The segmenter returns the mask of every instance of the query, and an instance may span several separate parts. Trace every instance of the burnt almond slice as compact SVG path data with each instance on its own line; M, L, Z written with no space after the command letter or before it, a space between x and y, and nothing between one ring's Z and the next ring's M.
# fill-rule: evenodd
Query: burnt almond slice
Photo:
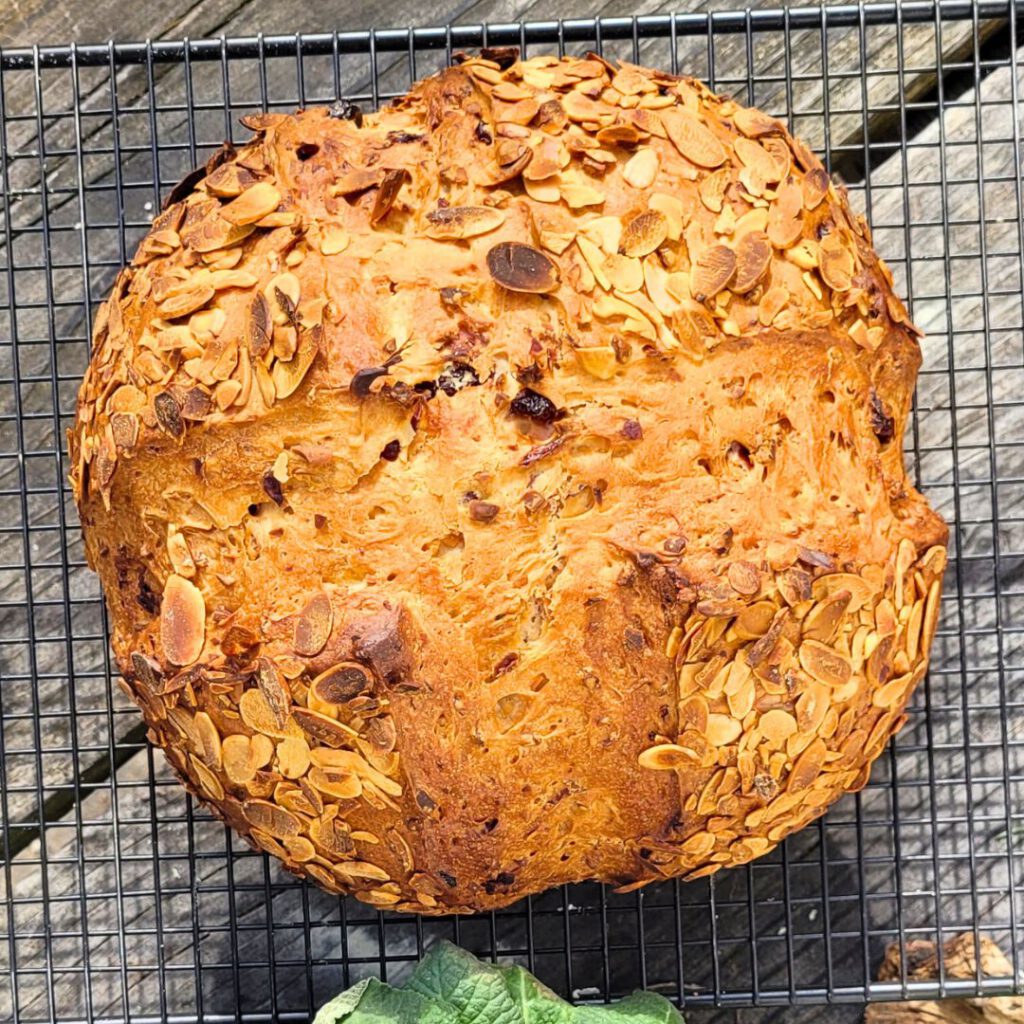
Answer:
M269 708L279 729L283 729L289 717L291 706L291 697L274 662L266 657L260 657L257 661L257 670L256 677L257 685Z
M333 748L341 748L352 744L356 737L356 733L336 720L326 715L308 709L296 707L293 711L293 716L295 720L305 733L318 743Z
M166 659L174 665L183 666L194 663L199 657L205 641L205 604L202 594L194 584L183 577L172 574L165 585L160 610L160 632L161 642Z
M370 216L370 223L375 226L387 216L396 201L402 186L409 177L409 173L405 168L390 170L386 172L378 190Z
M518 242L502 242L491 248L487 254L487 265L492 278L500 285L512 291L527 293L544 294L556 290L559 284L559 272L556 264L542 252L526 244Z
M328 669L316 677L309 688L319 700L329 704L340 705L345 704L357 696L372 690L374 682L373 677L367 667L355 662L342 662Z

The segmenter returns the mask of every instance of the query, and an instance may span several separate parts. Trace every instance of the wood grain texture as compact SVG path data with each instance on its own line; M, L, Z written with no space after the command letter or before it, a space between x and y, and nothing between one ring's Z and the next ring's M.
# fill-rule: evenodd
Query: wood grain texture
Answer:
M892 831L863 825L893 813L882 764L877 786L836 809L826 830L796 836L790 856L809 880L791 930L806 984L824 969L824 914L834 929L856 933L866 910L879 934L867 952L873 969L895 920L894 891L917 892L903 923L930 929L939 908L945 921L966 919L973 911L963 895L935 895L930 815L946 818L940 849L956 849L968 832L986 858L980 862L983 923L1005 922L1011 836L997 785L964 785L965 761L987 780L1022 768L1018 746L1002 762L999 690L1024 664L1019 635L995 640L996 586L1020 588L1015 576L996 577L995 544L1018 560L1024 553L1024 526L1006 511L1022 494L991 482L993 465L1003 477L1024 477L1022 418L1013 403L1024 390L1021 351L1019 156L1014 150L1009 71L992 74L981 89L987 187L978 190L978 115L972 94L901 153L880 164L854 202L869 206L878 249L892 259L901 292L911 286L915 319L927 332L918 397L920 472L929 494L949 520L959 517L960 582L969 599L947 601L931 678L889 763L910 786L901 789L903 872L895 874ZM224 829L201 814L189 842L189 804L161 760L143 750L118 771L114 788L96 790L48 830L45 852L36 840L0 876L3 897L17 896L18 1009L23 1020L137 1013L194 1012L199 997L207 1013L265 1010L275 993L279 1009L299 1012L367 972L376 973L381 924L361 908L345 924L339 902L300 886L255 855L230 856ZM0 570L0 653L8 822L35 815L38 802L112 748L137 719L117 693L111 709L95 582L80 563L73 522L66 523L72 572L69 592L60 580L64 554L56 489L64 474L51 455L22 460L0 453L0 487L7 495L29 485L31 592L26 585L19 502L2 497L14 532L0 534ZM114 144L109 120L100 116L78 137L70 118L61 118L46 142L70 153L47 161L47 179L58 192L49 205L54 259L72 269L19 274L16 296L23 411L52 411L49 314L31 306L55 295L70 302L57 321L58 345L60 409L69 412L83 355L87 308L80 266L79 185L115 183L114 160L87 151L80 182L76 153ZM370 5L321 6L316 25L296 25L294 11L210 2L166 9L156 30L152 6L104 23L104 5L90 5L89 37L252 31L256 16L266 31L370 24ZM30 123L9 164L24 192L6 214L18 234L13 253L0 252L0 264L41 262L43 242L29 230L43 215ZM142 231L154 193L145 112L123 117L122 144L141 146L120 160L122 181L141 181L127 207L128 241ZM103 293L119 255L118 214L107 193L85 193L94 300ZM5 7L0 24L4 44L54 38L82 17L75 5L30 6L18 22ZM675 941L671 890L648 899L649 982L671 993L676 964L654 950ZM758 903L761 983L786 987L786 921L781 904ZM706 889L683 889L694 945L686 949L686 983L704 991L713 979L701 929ZM833 139L853 138L862 125L860 80L854 77L829 96ZM860 878L854 865L829 869L831 901L820 900L820 837L826 836L829 861L855 857L858 822L881 861ZM757 56L755 101L778 111L785 105L785 83L769 81L788 58L777 42ZM720 927L744 935L746 873L737 872L719 887ZM52 451L56 424L32 419L22 442L4 426L2 453ZM171 112L158 120L162 139L184 141L162 177L165 186L191 155L185 119ZM466 22L548 15L547 9L480 4L448 15ZM749 77L739 38L716 42L716 70L744 86ZM750 985L749 947L741 942L722 952L722 983ZM774 1011L694 1011L691 1020L748 1023L803 1019ZM795 36L788 55L794 69L821 72L820 37ZM540 901L538 944L561 942L560 895ZM149 86L137 68L119 75L118 103L145 107ZM635 899L613 902L610 919L619 941L636 939ZM414 925L388 925L388 957L414 956L418 937ZM179 70L165 69L155 85L162 104L180 103L185 84ZM295 95L295 62L285 61L267 77L271 96ZM11 946L0 940L0 1019L10 1015ZM867 59L891 70L896 61L895 43L871 32ZM830 69L856 66L862 51L857 37L829 50ZM504 949L525 944L522 920L510 915L494 927ZM919 48L903 52L905 68L934 64L934 36L922 31ZM56 77L43 90L46 111L66 109L69 79ZM755 868L759 898L779 892L780 865ZM535 967L554 985L565 985L564 957L539 957ZM942 862L941 890L969 887L964 865ZM483 950L491 940L487 921L463 925L462 942ZM216 142L225 117L219 109L204 119L197 149ZM600 981L600 960L579 955L573 983ZM679 52L706 74L706 41L687 39ZM855 976L863 950L838 941L831 952ZM274 973L254 966L268 956L267 920L296 923L273 934ZM636 963L625 953L612 987L637 985ZM894 94L892 74L881 74L869 88L869 103ZM823 146L822 116L811 114L795 127ZM343 87L357 91L367 67L354 60L344 68ZM792 97L806 111L821 109L820 83ZM807 1020L852 1021L856 1010L807 1011ZM409 6L389 13L389 21L442 20ZM109 89L97 75L88 103L109 109ZM8 113L34 95L16 90L6 75ZM13 348L0 341L0 378L10 379ZM964 26L944 26L943 50L962 43ZM0 382L0 415L14 412L13 387ZM38 639L34 665L23 642L31 615ZM302 963L313 955L315 990L306 991ZM259 95L247 81L239 85L240 106ZM9 337L11 314L0 307L0 339ZM962 648L955 632L960 623L977 632ZM943 747L939 765L928 764L926 744ZM655 42L640 53L656 63L665 46ZM966 716L965 694L988 711ZM406 67L397 64L388 80L399 89ZM1001 501L1001 527L993 528L993 498ZM956 222L948 232L936 223L943 212ZM71 969L88 962L91 981ZM341 968L342 937L352 966ZM1003 615L1021 608L1004 596ZM150 765L159 786L150 801ZM984 198L985 230L975 225ZM741 905L739 918L729 908L729 895ZM34 727L36 710L52 715ZM428 933L452 935L447 923ZM199 71L204 90L215 77ZM595 900L588 888L574 902ZM47 995L49 969L56 1002Z

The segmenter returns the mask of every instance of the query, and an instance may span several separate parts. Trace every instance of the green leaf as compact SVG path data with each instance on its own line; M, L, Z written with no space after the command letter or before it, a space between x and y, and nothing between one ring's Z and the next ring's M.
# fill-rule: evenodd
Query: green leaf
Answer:
M683 1024L683 1017L679 1010L662 996L651 992L636 992L630 996L608 1006L592 1006L576 1007L572 1024Z
M374 978L363 980L322 1007L314 1019L313 1024L391 1024L448 1024L448 1019L440 1009L416 993L387 985Z
M443 942L429 951L402 988L394 988L375 979L366 979L322 1007L312 1024L683 1024L682 1015L663 996L642 991L610 1006L572 1007L520 966L501 966L483 962L451 943Z
M408 981L408 988L432 999L446 1008L450 1014L451 1024L522 1024L522 1019L505 984L501 970L493 965L484 963L466 951L448 942L442 942L430 951Z
M528 972L519 966L504 968L506 984L519 1013L518 1020L524 1024L573 1024L573 1008L544 986Z

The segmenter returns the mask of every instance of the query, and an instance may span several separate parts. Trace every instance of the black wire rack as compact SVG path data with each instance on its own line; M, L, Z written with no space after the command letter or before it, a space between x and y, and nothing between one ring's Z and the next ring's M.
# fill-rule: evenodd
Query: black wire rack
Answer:
M0 1022L304 1020L319 1003L365 975L400 979L430 943L447 936L482 956L522 962L563 995L599 1002L643 985L688 1006L726 1007L1020 992L1024 934L1024 363L1021 2L943 0L503 25L8 50L0 54L0 135L3 234L0 238L0 810ZM514 43L528 52L591 50L702 76L720 90L786 118L850 185L927 338L907 456L919 484L952 525L952 560L931 673L914 698L907 725L875 767L869 786L761 861L709 879L619 895L596 885L569 886L475 919L416 919L329 897L251 851L189 799L145 741L136 713L113 684L105 616L95 578L86 570L63 449L96 308L171 186L225 139L245 137L237 119L246 112L349 99L373 108L450 61L455 50ZM1005 976L954 977L942 964L932 981L872 981L888 943L922 939L940 943L960 934L995 940L1009 959Z

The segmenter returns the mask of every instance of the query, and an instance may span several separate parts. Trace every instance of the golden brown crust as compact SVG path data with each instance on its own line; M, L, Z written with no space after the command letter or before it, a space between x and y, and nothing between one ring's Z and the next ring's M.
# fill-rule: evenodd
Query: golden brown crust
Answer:
M322 110L247 119L257 136L239 152L225 150L161 215L99 314L70 451L90 562L102 576L125 684L183 781L231 824L300 873L375 904L429 913L494 908L558 883L591 877L627 887L675 875L694 877L755 858L865 780L926 666L945 562L946 527L906 480L900 446L920 356L913 329L862 223L812 154L776 121L672 75L596 60L537 58L507 66L475 58L417 85L404 100L358 124Z

